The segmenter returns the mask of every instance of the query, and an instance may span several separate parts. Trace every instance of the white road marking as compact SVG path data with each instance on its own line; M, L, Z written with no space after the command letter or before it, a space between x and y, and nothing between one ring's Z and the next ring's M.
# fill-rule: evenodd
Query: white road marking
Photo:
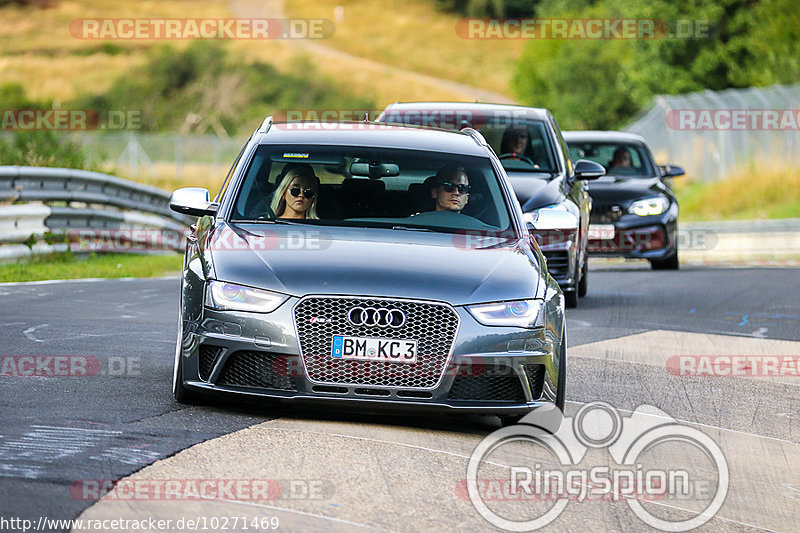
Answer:
M34 336L33 332L41 328L49 327L49 324L42 324L35 326L33 326L23 331L25 337L34 342L45 342L45 341Z

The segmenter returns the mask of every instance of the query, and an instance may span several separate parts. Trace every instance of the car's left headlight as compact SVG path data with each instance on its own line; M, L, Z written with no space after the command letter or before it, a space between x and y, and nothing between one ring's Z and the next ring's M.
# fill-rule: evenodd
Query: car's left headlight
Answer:
M212 280L206 285L205 306L213 309L267 313L272 312L288 299L288 296L265 290L219 281Z
M669 207L669 203L666 198L659 196L657 197L646 198L632 203L628 208L628 212L640 216L658 215L666 211Z
M527 328L541 327L544 323L543 301L534 299L502 302L497 302L467 306L469 311L477 321L484 325L491 326L511 326Z

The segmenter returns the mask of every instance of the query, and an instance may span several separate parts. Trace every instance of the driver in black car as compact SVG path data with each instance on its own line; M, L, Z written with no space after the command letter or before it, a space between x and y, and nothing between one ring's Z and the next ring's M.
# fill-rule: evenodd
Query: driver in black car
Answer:
M466 205L469 199L470 186L468 178L464 167L456 165L446 165L438 170L435 178L432 183L431 196L435 201L435 211L448 211L460 213Z
M515 158L525 158L538 167L538 166L533 160L533 149L530 140L530 135L527 128L510 126L504 131L500 147L500 155Z

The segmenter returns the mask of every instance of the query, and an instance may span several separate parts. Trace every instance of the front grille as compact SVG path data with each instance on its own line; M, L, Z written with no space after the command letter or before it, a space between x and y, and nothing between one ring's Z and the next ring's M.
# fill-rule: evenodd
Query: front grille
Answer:
M244 386L287 391L296 391L291 369L295 366L291 363L292 356L255 351L236 351L228 358L218 383L222 385Z
M526 401L521 382L516 373L509 366L486 366L483 372L477 375L458 375L454 381L448 396L449 400L464 401L491 401L521 403Z
M222 350L222 348L204 345L199 348L199 378L204 381L209 381L212 370Z
M527 365L523 365L525 373L527 377L531 391L531 396L533 400L537 400L542 396L543 385L545 374L545 368L543 364L529 364Z
M602 223L607 224L617 222L621 217L623 212L621 206L614 204L602 204L594 203L590 215L590 223Z
M566 277L568 273L569 261L569 255L567 251L542 251L547 261L547 268L552 277L557 279Z
M301 352L309 379L318 383L365 385L423 389L436 387L443 373L458 329L459 319L457 313L448 305L440 303L335 297L313 297L302 300L293 310L300 344ZM332 355L333 335L417 340L417 364L334 359ZM401 310L408 317L402 327L354 326L347 319L347 312L356 305Z

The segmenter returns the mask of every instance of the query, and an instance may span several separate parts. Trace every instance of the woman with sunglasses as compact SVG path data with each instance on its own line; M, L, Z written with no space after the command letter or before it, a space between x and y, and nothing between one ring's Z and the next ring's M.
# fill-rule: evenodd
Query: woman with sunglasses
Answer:
M317 196L320 182L311 165L304 163L289 163L284 168L282 172L283 177L273 197L271 208L278 218L291 219L318 219L317 210Z

